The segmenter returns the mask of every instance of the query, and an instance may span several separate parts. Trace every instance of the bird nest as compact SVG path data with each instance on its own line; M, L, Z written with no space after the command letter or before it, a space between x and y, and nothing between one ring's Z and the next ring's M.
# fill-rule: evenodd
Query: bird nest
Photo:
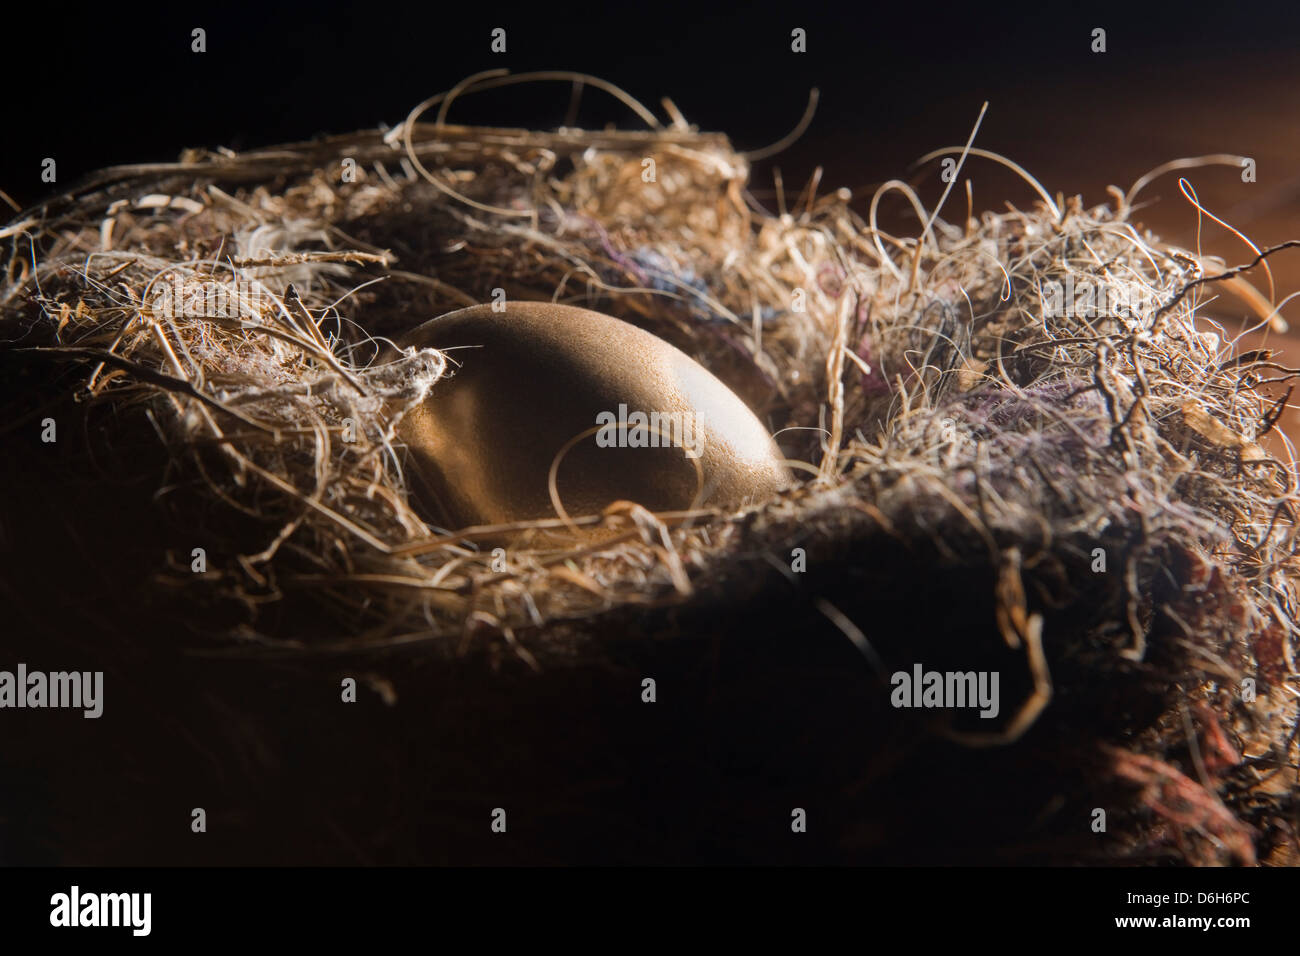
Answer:
M867 205L813 183L780 215L763 209L748 192L749 162L723 136L656 122L645 132L456 127L433 99L399 126L242 153L190 151L178 163L109 169L0 228L10 481L24 483L24 506L86 513L123 506L88 493L85 475L33 475L45 424L130 452L152 478L141 499L173 523L152 567L137 568L143 616L170 622L169 640L191 651L248 659L365 661L372 684L399 705L402 661L482 662L487 682L518 670L535 687L573 672L692 674L722 648L749 663L725 685L748 688L733 714L757 714L755 687L785 680L793 697L830 696L837 706L808 725L837 731L838 750L796 726L781 766L806 768L825 793L826 857L851 860L1288 862L1296 847L1295 469L1263 446L1295 374L1263 350L1245 351L1197 309L1239 271L1161 242L1133 222L1133 192L1091 209L1041 189L1035 208L944 219L902 182L887 183ZM505 529L432 527L412 505L398 423L449 371L445 356L391 344L428 318L501 294L512 300L551 300L601 310L655 332L702 362L749 403L798 467L796 487L743 513L652 513L629 502L576 521L606 534L568 538L560 520ZM891 706L891 674L925 670L1000 672L1003 704L997 718ZM892 192L916 209L912 235L886 233L876 211ZM964 171L987 159L957 150Z

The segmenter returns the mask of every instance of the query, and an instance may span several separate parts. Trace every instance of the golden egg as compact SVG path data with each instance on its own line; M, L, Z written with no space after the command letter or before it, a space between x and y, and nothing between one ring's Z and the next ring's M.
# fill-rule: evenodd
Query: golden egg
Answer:
M789 473L768 430L735 393L685 353L642 329L595 311L549 303L511 302L499 312L484 304L432 319L405 336L399 345L444 350L452 370L398 427L414 466L416 497L433 521L451 529L598 513L615 501L630 500L656 512L702 507L733 511L767 498L789 483ZM557 513L552 496L551 477L563 514Z

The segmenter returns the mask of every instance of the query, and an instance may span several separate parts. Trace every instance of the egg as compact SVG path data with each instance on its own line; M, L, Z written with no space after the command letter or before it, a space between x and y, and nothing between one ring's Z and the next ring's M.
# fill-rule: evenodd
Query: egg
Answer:
M734 392L689 356L653 334L600 312L550 303L510 301L501 312L486 304L461 310L428 321L400 339L399 346L443 350L451 370L401 422L397 432L408 448L418 502L433 522L452 529L596 514L617 500L633 501L655 512L709 507L731 512L769 498L791 481L780 451L762 423ZM551 471L563 515L556 510L550 489Z

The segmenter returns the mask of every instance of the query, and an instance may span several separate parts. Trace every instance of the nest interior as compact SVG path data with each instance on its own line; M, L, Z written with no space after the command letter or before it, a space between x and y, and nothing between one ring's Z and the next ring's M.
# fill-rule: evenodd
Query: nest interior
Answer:
M1231 339L1201 313L1229 269L1148 235L1133 218L1133 192L1094 208L1041 190L1037 206L947 221L902 182L885 183L866 209L847 191L804 190L787 212L768 212L749 194L749 161L723 138L676 122L642 132L518 131L419 121L427 102L402 126L245 153L190 152L175 164L110 169L0 227L4 440L7 643L17 661L106 671L106 716L95 723L21 712L19 744L0 755L11 789L0 849L13 862L973 862L1288 863L1297 860L1295 469L1261 446L1295 372ZM497 553L492 530L431 527L412 506L396 424L449 370L438 352L395 350L391 340L429 318L494 295L599 308L658 334L695 357L748 401L800 467L797 487L743 514L654 514L634 508L591 518L611 531L597 546L550 529ZM916 666L1001 674L1001 713L993 720L890 706L890 674ZM876 202L893 194L916 209L912 235L885 232ZM1065 308L1053 289L1092 289L1106 306ZM506 807L512 840L493 840L488 813ZM193 806L206 808L211 840L189 832ZM791 832L792 809L808 811L808 832ZM345 677L360 685L355 705L340 701Z

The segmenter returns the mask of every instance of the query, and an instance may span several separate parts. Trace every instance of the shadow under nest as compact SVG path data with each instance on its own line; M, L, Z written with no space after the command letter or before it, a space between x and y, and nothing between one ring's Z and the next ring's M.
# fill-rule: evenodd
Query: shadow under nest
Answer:
M13 711L5 753L0 855L8 863L692 863L1286 863L1296 861L1295 488L1291 468L1259 447L1293 371L1220 339L1195 309L1221 265L1166 246L1129 223L1131 195L1094 210L1044 194L1040 206L888 235L843 192L803 195L791 214L769 215L747 195L748 163L722 137L673 126L644 133L528 132L415 123L236 156L194 153L177 165L109 170L4 226L0 458L4 475L5 661L105 672L105 716ZM558 299L615 314L673 341L737 390L809 472L777 500L740 515L606 517L624 535L601 548L511 547L503 573L473 535L431 527L411 508L393 421L437 387L442 360L385 343L436 314L489 299L496 288L512 299ZM891 706L889 674L918 664L935 671L999 671L1002 705L997 719ZM1078 316L1051 308L1045 290L1067 277L1122 294L1123 308ZM233 315L190 309L216 286L231 292ZM190 833L191 808L206 809L208 833ZM508 833L489 830L495 807L508 811ZM345 677L360 685L356 704L340 702ZM793 809L807 811L807 833L791 832Z

